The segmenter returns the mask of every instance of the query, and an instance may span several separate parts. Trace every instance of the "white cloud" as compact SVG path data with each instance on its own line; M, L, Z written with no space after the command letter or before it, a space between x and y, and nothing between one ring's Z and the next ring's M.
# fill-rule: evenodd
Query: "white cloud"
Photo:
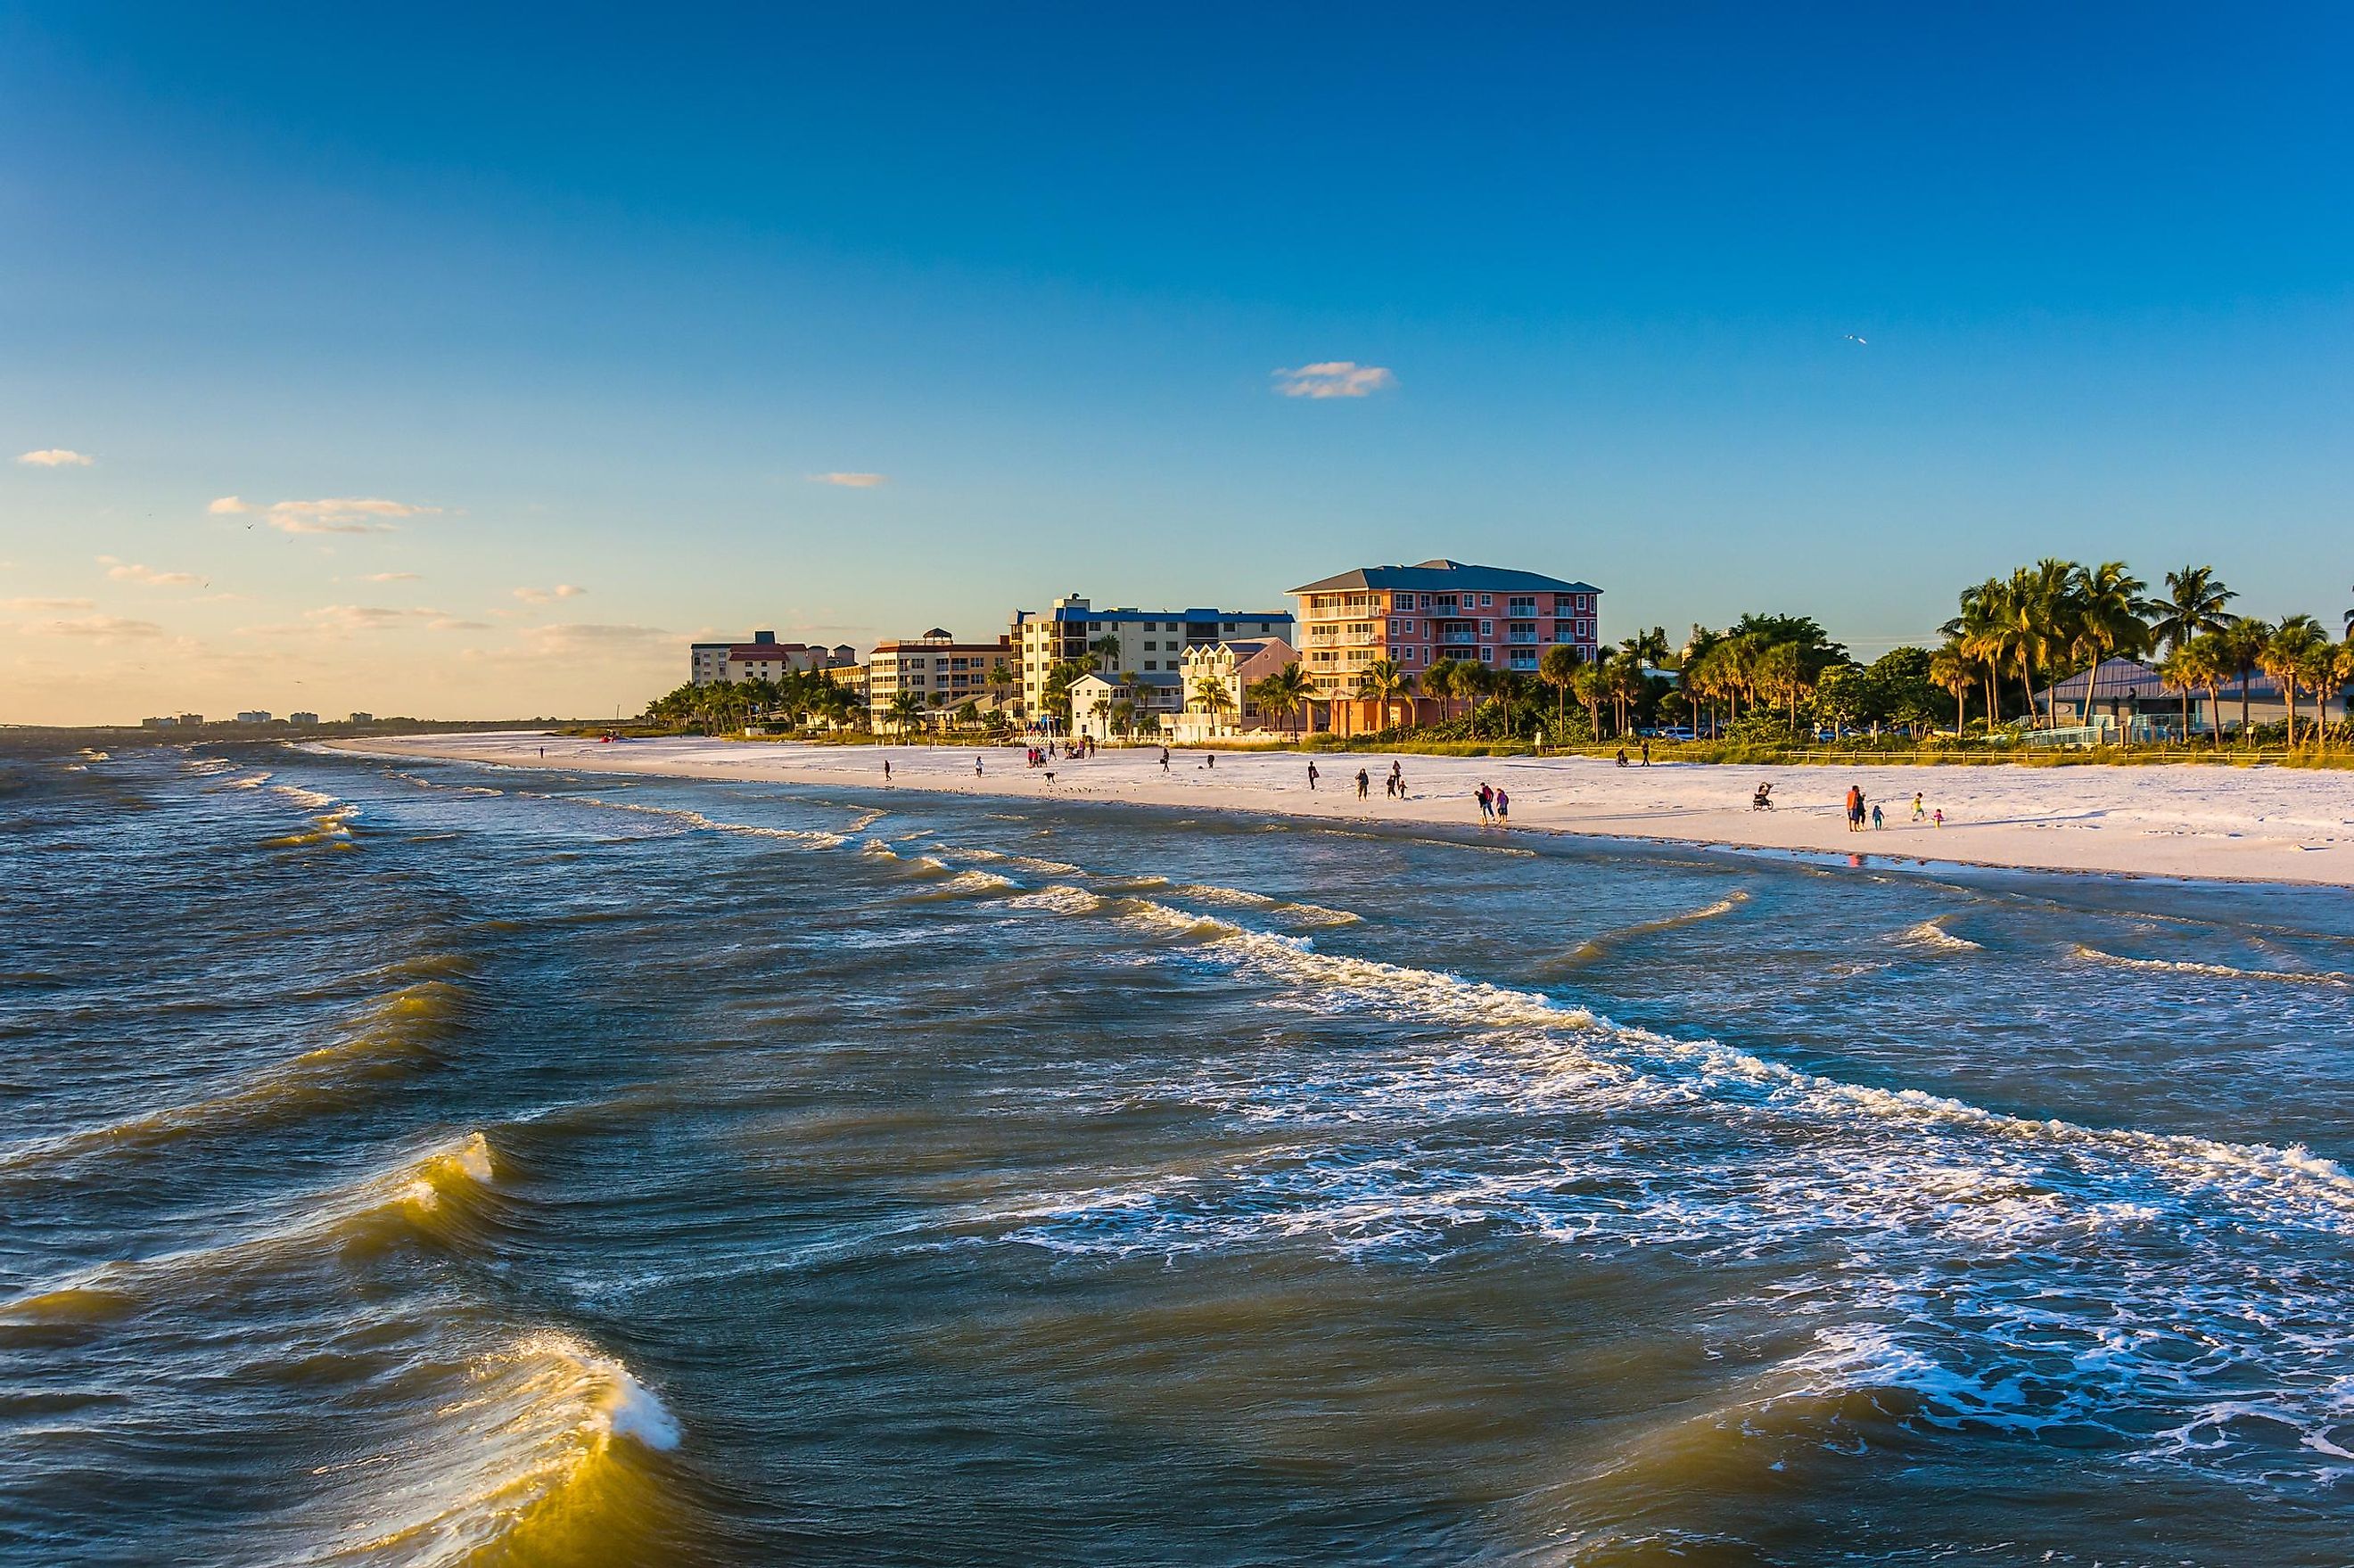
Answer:
M584 596L588 590L578 585L559 584L551 588L518 588L512 591L512 597L527 604L541 604Z
M875 488L886 482L886 476L880 473L846 471L836 471L807 475L810 482L842 487L862 489Z
M673 635L657 628L627 624L566 623L544 625L523 631L532 652L542 655L563 655L634 653L670 649L677 641Z
M387 519L440 514L441 507L401 503L381 498L330 498L281 501L261 507L231 494L210 502L207 512L217 515L259 515L272 527L290 534L368 534L396 531L397 524Z
M1316 398L1363 397L1396 385L1396 376L1388 368L1343 361L1318 363L1274 372L1277 391L1285 397Z
M23 452L15 461L20 464L47 467L77 466L92 466L95 460L91 457L68 449L46 449Z
M108 567L108 577L116 580L134 582L155 587L177 587L198 586L203 580L196 574L182 571L160 571L139 563L125 563L111 556L96 556L98 563Z
M379 572L365 575L361 580L378 583L414 581L421 580L419 574L412 572Z
M448 621L448 611L427 608L398 608L354 605L330 605L304 611L304 619L318 626L343 631L395 630L403 626L423 624L432 630L448 629L436 623Z
M27 626L22 629L26 634L101 639L130 639L161 636L164 629L153 621L102 615L92 615Z
M94 609L94 600L79 598L17 598L0 602L0 608L21 611L51 611L87 610Z
M489 623L445 616L428 622L427 630L438 632L487 630L494 629Z

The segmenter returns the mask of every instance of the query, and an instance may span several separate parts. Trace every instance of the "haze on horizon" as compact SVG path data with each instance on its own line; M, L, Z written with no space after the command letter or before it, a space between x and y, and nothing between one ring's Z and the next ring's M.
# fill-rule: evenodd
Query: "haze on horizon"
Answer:
M1932 636L1962 585L2043 555L2217 567L2250 614L2343 613L2349 576L2352 13L2342 7L1682 7L1666 12L896 6L546 13L253 6L236 13L97 3L0 13L0 723L85 723L252 707L468 717L631 710L683 678L687 641L751 631L861 646L937 624L981 636L1063 591L1117 604L1280 604L1287 587L1356 565L1448 556L1583 577L1605 588L1605 636L1770 610L1813 613L1863 656Z

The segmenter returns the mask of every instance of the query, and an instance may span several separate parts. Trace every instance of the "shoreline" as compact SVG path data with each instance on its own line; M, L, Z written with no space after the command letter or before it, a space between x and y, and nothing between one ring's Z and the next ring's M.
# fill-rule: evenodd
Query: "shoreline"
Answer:
M2354 773L2285 769L2063 769L1990 763L1932 779L1918 767L1664 763L1647 768L1585 758L1474 758L1173 749L1165 773L1156 747L1107 749L1093 759L1025 768L1020 747L932 749L917 744L849 747L690 737L606 743L582 737L511 731L321 740L309 747L392 760L442 760L530 769L759 783L815 784L983 798L1054 800L1250 813L1339 826L1395 824L1946 864L1976 868L2354 888ZM1849 832L1839 798L1852 781L1886 810L1886 828ZM1470 793L1484 780L1511 794L1511 827L1484 830ZM1411 796L1402 802L1377 792L1393 759L1402 766ZM1909 820L1914 790L1948 817L1944 829ZM1750 811L1749 792L1762 780L1776 782L1777 810ZM1362 767L1376 792L1357 800L1352 780ZM1305 774L1312 760L1321 776L1311 793Z

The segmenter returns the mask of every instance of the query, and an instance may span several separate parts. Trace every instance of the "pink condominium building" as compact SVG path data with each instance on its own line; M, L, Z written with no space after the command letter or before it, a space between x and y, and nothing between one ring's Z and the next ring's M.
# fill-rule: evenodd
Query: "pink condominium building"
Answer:
M1381 704L1357 695L1363 671L1377 660L1391 657L1413 681L1441 658L1477 663L1491 669L1533 673L1546 646L1571 644L1590 661L1598 647L1597 609L1601 590L1587 583L1441 558L1415 565L1360 568L1289 590L1299 601L1301 657L1320 701L1331 704L1332 727L1348 734L1382 727ZM1417 718L1436 717L1437 705L1418 695ZM1391 703L1391 718L1402 717L1403 699Z

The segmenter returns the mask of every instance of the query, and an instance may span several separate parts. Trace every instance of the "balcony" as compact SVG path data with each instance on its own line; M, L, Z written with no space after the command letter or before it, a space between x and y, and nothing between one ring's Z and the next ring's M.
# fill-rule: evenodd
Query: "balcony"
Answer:
M1469 631L1449 631L1442 634L1439 640L1442 644L1452 646L1475 646L1480 641L1476 633Z

